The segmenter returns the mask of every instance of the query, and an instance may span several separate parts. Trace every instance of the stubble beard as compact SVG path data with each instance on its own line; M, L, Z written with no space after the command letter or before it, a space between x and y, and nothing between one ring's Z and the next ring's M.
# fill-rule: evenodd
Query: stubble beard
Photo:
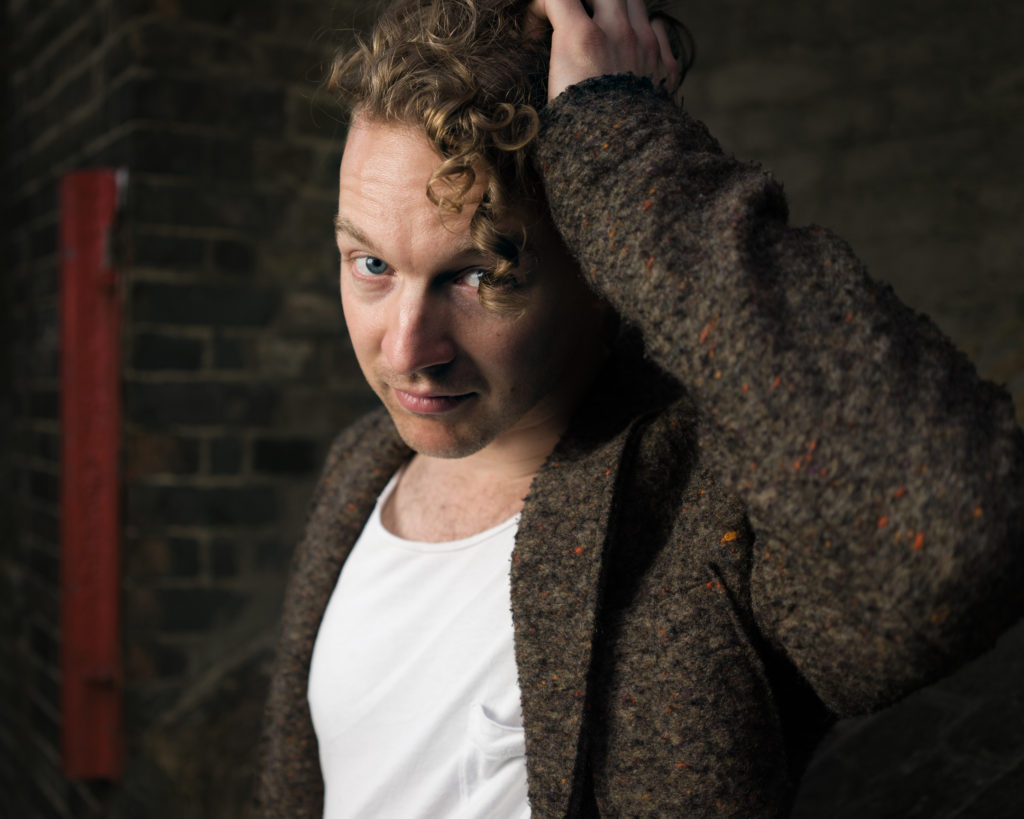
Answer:
M413 414L400 407L386 403L386 407L400 436L407 445L420 455L445 459L457 459L467 457L480 451L498 437L500 430L492 431L487 425L477 428L464 421L442 418L432 418Z

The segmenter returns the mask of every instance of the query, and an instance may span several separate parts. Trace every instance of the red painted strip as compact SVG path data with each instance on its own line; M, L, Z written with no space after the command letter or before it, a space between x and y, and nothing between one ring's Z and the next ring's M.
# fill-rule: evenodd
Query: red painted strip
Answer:
M62 464L61 473L61 645L62 751L64 775L73 778L120 779L123 766L123 732L120 600L121 591L120 428L120 297L110 257L111 239L117 204L117 179L113 170L90 170L71 173L61 181L60 202Z

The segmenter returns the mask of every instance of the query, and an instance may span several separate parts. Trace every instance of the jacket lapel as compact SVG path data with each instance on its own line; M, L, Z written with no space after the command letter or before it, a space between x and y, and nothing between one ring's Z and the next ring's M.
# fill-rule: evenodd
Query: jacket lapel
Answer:
M585 706L598 603L604 543L608 527L621 444L617 440L575 459L554 457L534 481L519 526L511 571L512 599L516 656L524 717L530 802L535 816L566 816L573 790Z
M365 524L380 493L396 470L410 455L409 449L402 443L387 414L379 410L351 429L333 447L318 488L305 538L300 545L293 574L300 576L291 582L302 590L305 605L299 608L306 621L301 629L306 638L302 648L307 664L319 624L344 562Z
M515 632L515 647L524 719L530 804L535 816L579 815L584 794L586 754L584 725L592 656L601 608L603 566L615 508L616 484L636 420L667 400L667 396L679 388L651 374L651 368L620 350L609 364L598 387L584 402L583 409L533 482L521 516L511 570L511 601Z

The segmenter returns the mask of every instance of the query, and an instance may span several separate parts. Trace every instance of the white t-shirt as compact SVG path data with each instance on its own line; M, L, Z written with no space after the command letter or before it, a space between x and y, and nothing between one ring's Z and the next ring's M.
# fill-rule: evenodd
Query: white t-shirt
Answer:
M396 483L397 475L384 491L342 571L323 618L314 647L309 678L308 695L325 785L325 819L411 817L486 817L497 819L528 817L524 739L510 609L509 567L518 517L464 540L442 543L408 541L392 535L382 525L379 513Z

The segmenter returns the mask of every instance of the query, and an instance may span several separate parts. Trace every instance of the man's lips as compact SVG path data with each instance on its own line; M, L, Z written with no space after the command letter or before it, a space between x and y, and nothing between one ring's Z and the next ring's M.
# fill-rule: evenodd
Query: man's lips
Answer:
M468 393L455 395L439 394L421 394L413 393L394 388L394 393L397 401L407 411L419 414L439 414L451 411L459 406L472 397L475 393Z

